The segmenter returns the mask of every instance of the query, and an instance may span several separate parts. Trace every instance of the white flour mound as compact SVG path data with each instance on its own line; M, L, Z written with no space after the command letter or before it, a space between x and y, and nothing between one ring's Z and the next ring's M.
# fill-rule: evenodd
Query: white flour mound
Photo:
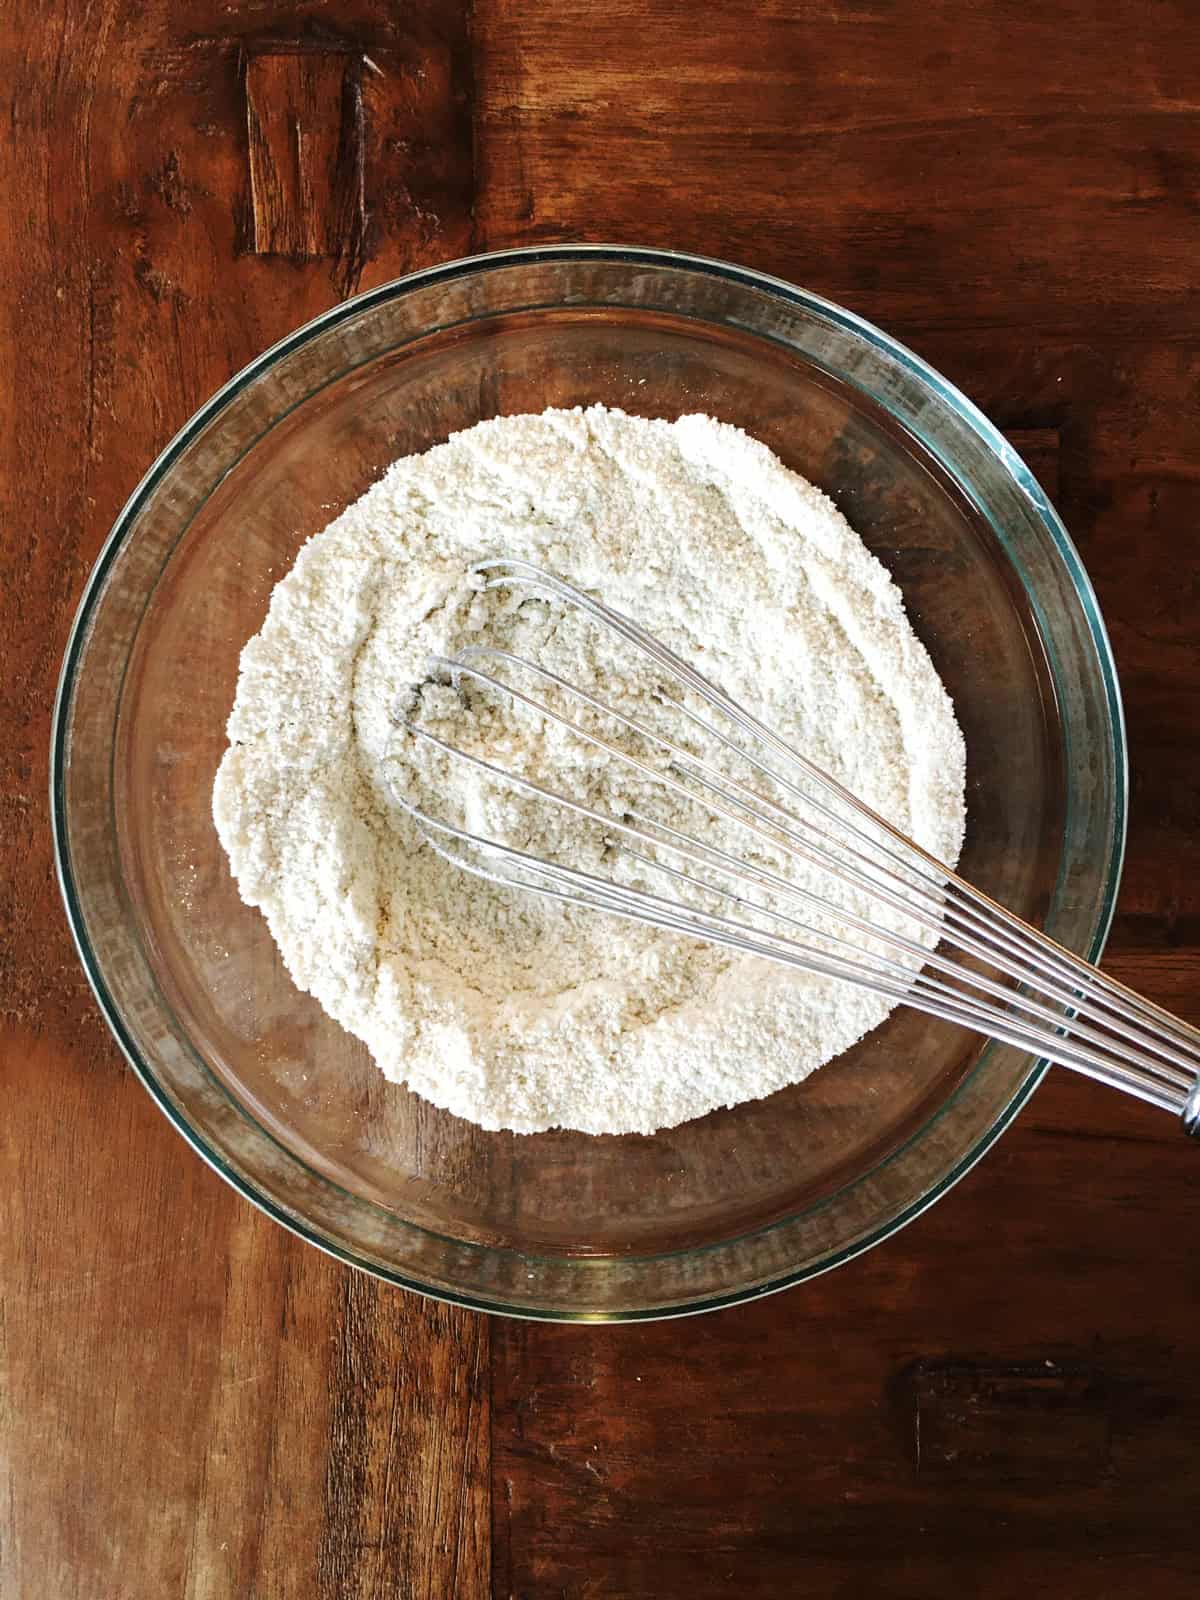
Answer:
M396 708L426 676L428 656L482 641L517 651L636 707L655 687L631 657L616 686L575 614L501 593L481 595L467 573L473 560L501 554L535 561L629 614L942 860L956 863L964 831L964 747L949 698L905 616L899 592L829 499L741 431L695 414L668 424L597 407L490 420L394 467L306 547L274 592L264 628L246 647L214 796L214 819L245 903L261 908L294 981L368 1046L384 1075L483 1127L532 1132L562 1126L598 1133L650 1132L793 1084L862 1037L892 1009L886 1000L754 958L482 883L436 857L399 804ZM536 830L564 825L509 806L502 820L520 826L513 842L538 855L550 849ZM461 814L496 821L478 795L458 793ZM582 774L591 794L612 780L593 766ZM546 748L547 771L562 770L563 750ZM463 781L427 765L430 781Z

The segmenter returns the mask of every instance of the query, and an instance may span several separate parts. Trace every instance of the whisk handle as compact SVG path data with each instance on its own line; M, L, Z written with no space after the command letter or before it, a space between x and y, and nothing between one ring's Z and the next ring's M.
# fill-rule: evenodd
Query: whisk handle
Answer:
M1191 1092L1182 1115L1182 1120L1184 1131L1193 1137L1200 1138L1200 1080Z

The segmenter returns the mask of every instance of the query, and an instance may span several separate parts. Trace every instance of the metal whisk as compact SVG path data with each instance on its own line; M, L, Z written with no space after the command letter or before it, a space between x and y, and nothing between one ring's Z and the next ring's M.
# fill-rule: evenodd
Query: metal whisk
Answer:
M535 595L583 613L619 643L652 662L673 692L662 704L723 756L706 758L537 663L500 649L473 645L430 664L443 681L473 683L561 727L648 782L687 800L755 841L756 857L638 813L609 814L442 739L405 711L402 720L409 734L529 796L599 827L610 850L661 881L661 891L537 856L454 823L397 794L430 845L451 863L485 880L575 906L605 912L851 984L993 1037L1180 1115L1186 1132L1200 1136L1200 1032L1097 970L979 891L881 817L634 621L552 574L521 560L495 558L475 567L483 587ZM850 908L812 886L813 868L853 895ZM761 858L764 845L772 858L805 863L805 882L794 882ZM618 737L633 736L650 755L644 760L596 730L596 718ZM562 710L511 682L513 675L542 686ZM816 914L820 928L803 920L803 910Z

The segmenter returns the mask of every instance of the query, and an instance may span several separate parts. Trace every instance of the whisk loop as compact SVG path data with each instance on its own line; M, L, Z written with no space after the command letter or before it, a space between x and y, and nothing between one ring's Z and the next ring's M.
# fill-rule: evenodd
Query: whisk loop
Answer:
M401 793L396 796L434 850L452 864L484 880L575 907L600 911L847 983L967 1027L1108 1084L1179 1115L1187 1132L1200 1135L1200 1032L1076 956L974 887L892 825L633 620L561 578L521 559L495 558L476 564L482 587L536 595L575 609L660 669L666 686L659 706L742 770L742 777L535 661L492 646L472 645L430 667L456 685L473 684L567 732L653 789L681 799L748 843L745 854L641 812L609 813L442 738L405 712L405 731L502 785L597 828L613 861L637 870L643 881L631 882L533 854L440 817ZM804 864L806 882L791 878L779 863ZM632 735L644 758L615 740Z

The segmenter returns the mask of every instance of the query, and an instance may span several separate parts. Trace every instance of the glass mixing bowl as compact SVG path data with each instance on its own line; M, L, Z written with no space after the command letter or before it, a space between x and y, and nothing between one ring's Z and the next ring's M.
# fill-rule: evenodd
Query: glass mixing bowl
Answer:
M476 1307L542 1318L626 1319L716 1307L781 1287L845 1261L903 1225L962 1174L1011 1118L1040 1075L1034 1059L905 1009L802 1085L650 1137L485 1133L384 1080L361 1047L290 983L260 915L240 902L210 818L210 794L243 647L303 542L371 484L389 462L490 416L599 401L653 418L701 410L743 427L830 494L901 587L914 625L953 697L967 742L969 823L961 870L980 887L1085 956L1097 956L1110 920L1122 853L1127 781L1119 695L1103 624L1080 560L1036 481L999 433L941 377L870 324L789 284L716 262L647 250L581 246L510 251L421 272L341 305L273 348L218 393L163 452L122 513L89 581L66 655L56 711L52 778L55 838L64 897L83 961L107 1020L143 1083L194 1148L250 1200L318 1246L389 1281Z

